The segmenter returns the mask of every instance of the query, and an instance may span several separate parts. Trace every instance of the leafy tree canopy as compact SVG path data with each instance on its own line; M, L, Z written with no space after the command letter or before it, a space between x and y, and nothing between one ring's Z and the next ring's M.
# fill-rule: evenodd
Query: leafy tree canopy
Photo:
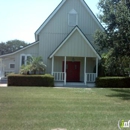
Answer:
M101 53L105 53L105 54L102 59L102 67L104 70L105 75L128 75L128 73L130 74L129 66L130 62L130 8L129 3L126 4L125 0L100 0L98 4L98 7L100 11L100 13L98 16L98 17L103 25L104 25L104 32L98 31L95 34L95 42L99 47L99 51L101 51Z
M117 57L127 55L125 56L130 56L130 10L123 0L100 0L98 4L98 7L100 11L100 13L98 16L101 22L104 26L105 27L105 31L103 32L97 31L95 37L95 43L100 47L100 51L103 51L104 49L108 49L107 50L113 49L113 51L112 55Z
M5 42L1 42L0 45L0 55L1 55L13 52L17 50L22 48L23 47L28 45L29 44L25 42L20 40L12 40Z

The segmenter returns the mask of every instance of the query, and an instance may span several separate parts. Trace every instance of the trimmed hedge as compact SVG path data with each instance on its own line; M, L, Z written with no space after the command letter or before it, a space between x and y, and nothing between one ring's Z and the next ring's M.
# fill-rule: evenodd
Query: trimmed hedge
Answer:
M54 78L53 76L49 74L41 75L24 75L16 74L12 74L8 76L8 86L37 86L41 87L39 86L46 87L54 87Z
M102 88L100 87L105 88L130 88L130 77L98 77L96 80L96 87L99 87Z

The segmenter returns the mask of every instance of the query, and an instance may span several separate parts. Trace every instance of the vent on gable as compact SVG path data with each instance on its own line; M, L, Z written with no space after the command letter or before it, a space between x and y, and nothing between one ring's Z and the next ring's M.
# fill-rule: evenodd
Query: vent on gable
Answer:
M15 64L13 63L12 62L9 66L10 69L14 69L15 68Z
M77 12L73 9L69 12L68 17L68 25L70 26L74 26L78 25L78 16Z

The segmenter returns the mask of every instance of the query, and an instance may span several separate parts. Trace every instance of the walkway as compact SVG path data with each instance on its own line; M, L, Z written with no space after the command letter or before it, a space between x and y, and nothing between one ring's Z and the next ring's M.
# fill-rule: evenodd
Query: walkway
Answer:
M61 88L59 87L66 88L94 88L95 87L95 83L87 83L87 85L86 85L82 82L77 83L79 82L67 82L66 86L65 84L64 86L64 82L55 82L55 87L58 88L58 87ZM7 80L3 80L5 81L0 82L0 87L7 87Z
M82 82L67 82L65 86L64 83L65 82L55 82L55 86L58 87L63 87L61 88L65 87L68 88L66 87L73 88L94 88L95 87L95 83L87 83L87 85L86 85Z
M0 84L0 87L7 87L7 84Z
M1 78L0 76L0 87L7 87L7 78Z

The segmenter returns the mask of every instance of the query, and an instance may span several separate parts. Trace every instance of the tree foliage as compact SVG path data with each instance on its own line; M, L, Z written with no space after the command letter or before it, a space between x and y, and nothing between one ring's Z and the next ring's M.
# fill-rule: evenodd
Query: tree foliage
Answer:
M111 50L107 53L102 55L102 68L104 69L103 72L104 70L104 75L111 76L111 75L114 76L124 76L129 75L129 70L128 66L129 68L130 58L127 56L121 56L117 58L113 56L112 57L113 49Z
M121 56L125 55L130 56L130 11L129 9L124 2L112 2L115 0L100 0L99 4L99 8L101 12L102 11L99 15L99 18L101 21L105 26L105 31L103 32L97 31L95 38L95 43L99 45L100 49L100 50L107 49L105 48L109 49L113 48L113 55L117 56Z
M96 32L95 37L95 42L99 47L100 52L106 52L107 58L106 56L105 61L104 65L106 69L109 74L114 73L120 75L124 75L125 71L124 70L128 65L126 64L130 63L130 21L130 10L129 8L124 1L125 0L100 0L98 4L98 7L100 11L100 13L98 16L101 22L104 26L104 32L98 31ZM122 59L123 61L122 63Z
M5 42L1 42L0 45L0 55L1 55L13 52L22 48L23 47L28 45L29 44L23 41L17 40L12 40Z
M33 72L34 74L39 73L40 75L41 71L43 73L45 73L46 67L46 66L43 62L43 61L42 57L38 56L40 57L32 57L28 59L27 64L28 65L23 65L21 68L20 73L24 74L28 74L28 72Z

